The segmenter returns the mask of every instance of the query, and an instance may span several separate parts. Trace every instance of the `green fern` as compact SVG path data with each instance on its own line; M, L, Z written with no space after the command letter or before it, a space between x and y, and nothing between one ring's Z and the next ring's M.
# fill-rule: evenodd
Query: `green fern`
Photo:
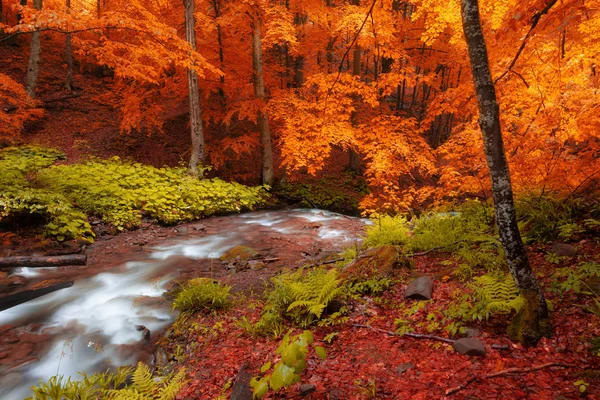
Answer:
M342 299L345 293L345 287L341 285L342 280L338 278L338 269L332 269L328 271L324 269L301 270L294 272L284 273L272 279L273 287L269 293L259 321L252 326L247 323L243 323L245 331L252 335L259 335L263 336L270 335L278 337L284 332L284 324L286 320L291 320L295 325L305 328L322 318L325 310L332 301Z
M485 275L475 278L474 286L476 295L482 300L489 314L507 314L513 311L520 311L525 304L523 299L519 294L513 279L510 275L502 276Z
M289 288L294 302L288 306L287 311L290 312L297 308L302 309L310 315L319 319L328 304L342 292L341 284L342 280L338 279L338 273L336 269L332 269L326 272L322 270L314 270L303 276L298 281L291 283Z
M185 371L181 370L173 376L161 377L153 377L148 366L140 362L135 370L131 367L119 367L115 373L108 372L91 375L82 373L83 380L73 382L70 377L65 380L65 376L53 376L49 380L31 388L33 395L26 400L69 400L73 399L84 400L108 399L115 400L174 400L177 394L182 388L185 376ZM132 384L127 387L127 379L132 376Z

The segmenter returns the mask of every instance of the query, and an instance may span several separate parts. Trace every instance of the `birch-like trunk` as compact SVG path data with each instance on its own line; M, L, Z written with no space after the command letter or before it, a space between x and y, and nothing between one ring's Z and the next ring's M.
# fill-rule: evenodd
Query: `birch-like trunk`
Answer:
M513 319L509 332L510 336L528 345L535 345L541 337L551 335L551 330L547 306L543 292L531 268L525 247L518 229L508 164L504 150L500 122L499 107L490 71L487 50L481 26L478 4L478 0L461 0L462 22L469 53L472 73L479 106L479 121L484 143L484 149L491 179L495 213L500 238L511 273L522 297L525 301L525 306Z
M196 176L202 175L197 164L204 164L205 160L205 150L204 135L202 121L202 115L200 105L200 95L198 83L198 76L195 70L190 68L187 72L190 109L191 148L191 153L188 170L189 174ZM186 39L195 51L197 49L195 31L194 0L184 0L185 16Z
M260 100L263 106L265 101L265 87L263 71L263 63L261 33L261 20L257 16L252 23L252 57L254 76L253 80L255 97ZM273 181L273 159L271 137L267 112L261 109L257 115L257 123L260 134L262 153L262 184L271 185Z
M41 49L40 37L41 33L38 31L34 31L31 35L30 51L26 81L26 85L25 85L27 94L33 99L35 98L39 71L39 65ZM36 10L42 10L42 0L33 0L33 5Z

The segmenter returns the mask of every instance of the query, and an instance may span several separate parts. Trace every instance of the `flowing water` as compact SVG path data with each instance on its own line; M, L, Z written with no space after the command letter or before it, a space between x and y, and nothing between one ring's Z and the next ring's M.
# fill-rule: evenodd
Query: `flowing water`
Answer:
M214 268L212 261L236 245L248 245L271 252L270 256L299 260L317 248L338 251L360 240L359 234L365 221L321 210L290 210L286 211L260 211L232 216L210 218L203 221L207 229L201 234L187 234L165 240L140 254L132 252L123 254L121 264L110 270L76 281L72 287L58 291L10 309L0 312L0 326L11 325L27 333L20 336L21 340L26 337L33 344L23 350L28 357L17 367L0 366L0 400L21 400L28 396L30 386L57 374L78 378L78 372L95 373L116 365L134 364L141 358L142 348L152 346L142 338L140 324L156 333L173 322L174 316L161 296L181 273L180 265L192 263L206 266L198 270L212 273ZM22 268L17 274L31 278L45 275L49 270ZM3 348L11 351L10 343Z

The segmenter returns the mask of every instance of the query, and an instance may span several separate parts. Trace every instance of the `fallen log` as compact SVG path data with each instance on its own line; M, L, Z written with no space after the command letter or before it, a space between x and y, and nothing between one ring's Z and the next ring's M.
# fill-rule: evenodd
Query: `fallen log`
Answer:
M74 282L69 280L68 282L63 282L38 289L28 290L9 295L0 299L0 311L3 311L21 304L48 294L61 289L67 288L73 286Z
M70 254L72 255L50 256L24 256L4 257L0 257L0 268L27 267L37 268L44 267L52 267L76 265L85 265L87 261L87 255L77 254Z

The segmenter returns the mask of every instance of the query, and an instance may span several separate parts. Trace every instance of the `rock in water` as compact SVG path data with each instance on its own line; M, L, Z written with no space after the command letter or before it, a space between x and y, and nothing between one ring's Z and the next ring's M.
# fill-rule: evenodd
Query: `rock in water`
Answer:
M259 252L252 248L245 246L234 246L219 258L222 261L229 261L237 259L242 260L247 260L252 259L259 256Z
M429 300L432 298L433 286L433 281L431 277L423 276L416 279L408 285L405 291L405 298L408 298L418 300Z
M473 356L485 356L486 352L483 342L478 339L472 338L463 338L455 341L453 344L454 349L459 353L464 355Z

